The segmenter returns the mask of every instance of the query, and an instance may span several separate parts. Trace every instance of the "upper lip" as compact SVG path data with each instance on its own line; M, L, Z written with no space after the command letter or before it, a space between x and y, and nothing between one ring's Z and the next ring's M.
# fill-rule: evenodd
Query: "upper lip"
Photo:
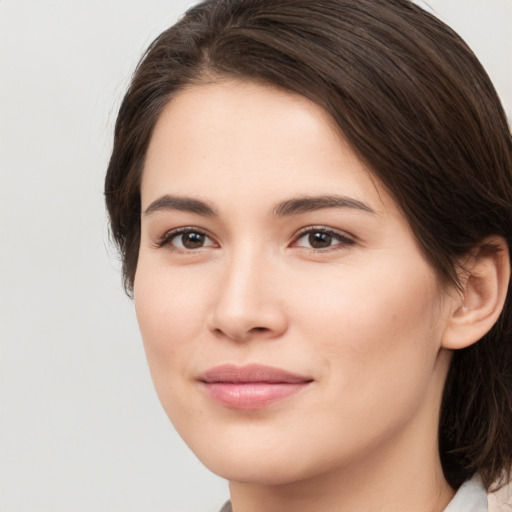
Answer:
M311 382L313 379L307 376L292 373L283 369L257 364L250 364L242 366L238 366L233 364L227 364L214 367L201 374L198 380L207 383L271 383L275 384L282 383L287 384Z

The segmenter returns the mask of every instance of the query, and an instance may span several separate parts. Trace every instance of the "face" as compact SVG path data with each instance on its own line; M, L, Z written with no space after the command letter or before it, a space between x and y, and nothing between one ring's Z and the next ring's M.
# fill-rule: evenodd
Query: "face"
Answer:
M388 193L343 140L322 108L300 96L252 83L227 81L190 87L171 100L160 117L151 140L142 179L141 245L134 289L137 315L154 383L164 409L188 445L211 470L228 479L241 482L284 483L307 478L389 453L390 446L410 448L430 437L434 444L438 410L446 367L440 368L440 347L450 302L437 283L435 274L420 252L407 222Z

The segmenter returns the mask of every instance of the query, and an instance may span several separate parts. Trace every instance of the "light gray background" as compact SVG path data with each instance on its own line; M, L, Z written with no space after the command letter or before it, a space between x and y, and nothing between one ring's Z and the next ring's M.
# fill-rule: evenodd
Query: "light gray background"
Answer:
M108 234L103 204L102 187L116 112L130 75L142 51L157 34L173 22L194 1L180 0L1 0L0 5L0 128L1 132L0 237L1 248L0 283L0 512L125 512L216 511L228 496L226 483L206 471L184 445L170 425L156 398L146 365L131 301L124 297L120 284L118 260L108 248ZM512 116L512 0L432 0L428 3L469 42L488 70L506 106L509 120Z

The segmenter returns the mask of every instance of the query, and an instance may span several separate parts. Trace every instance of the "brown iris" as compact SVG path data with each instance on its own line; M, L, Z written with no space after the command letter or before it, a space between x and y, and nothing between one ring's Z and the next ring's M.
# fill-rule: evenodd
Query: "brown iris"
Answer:
M186 232L181 234L183 246L188 249L194 249L202 247L204 243L206 235L202 233L190 231L191 232Z
M316 231L311 233L310 233L308 237L308 241L311 247L316 249L320 249L330 247L332 243L332 235L328 233Z

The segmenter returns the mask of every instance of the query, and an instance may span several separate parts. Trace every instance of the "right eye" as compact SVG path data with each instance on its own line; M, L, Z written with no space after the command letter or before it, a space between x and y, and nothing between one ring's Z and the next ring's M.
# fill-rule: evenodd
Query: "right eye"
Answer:
M165 234L159 243L159 247L166 246L171 246L171 248L181 251L190 251L201 248L214 246L216 245L207 234L200 230L191 228L181 228L169 232Z

